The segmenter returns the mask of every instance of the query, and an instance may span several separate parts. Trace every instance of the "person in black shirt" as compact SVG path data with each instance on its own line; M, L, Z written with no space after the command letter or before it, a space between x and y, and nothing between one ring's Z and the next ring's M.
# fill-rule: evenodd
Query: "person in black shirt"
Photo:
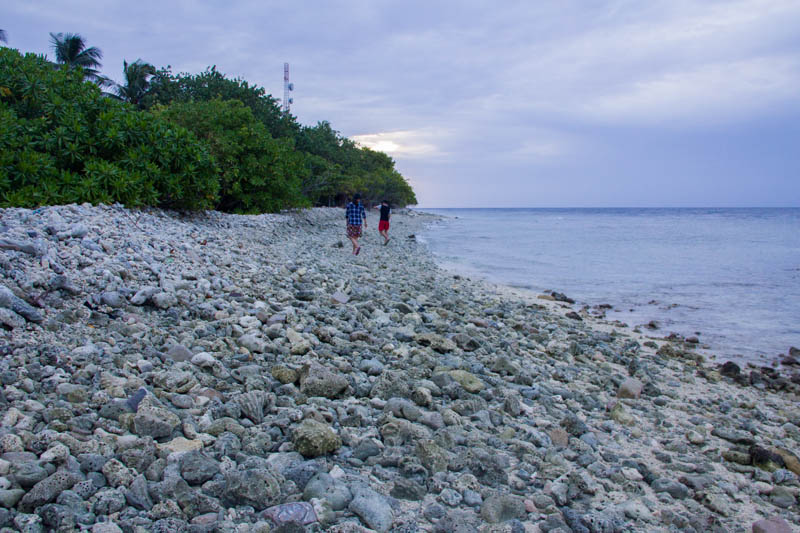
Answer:
M380 219L378 227L379 233L384 239L384 245L388 244L390 239L388 235L389 225L390 227L389 221L391 213L391 209L387 200L383 200L380 206L375 207L380 209Z

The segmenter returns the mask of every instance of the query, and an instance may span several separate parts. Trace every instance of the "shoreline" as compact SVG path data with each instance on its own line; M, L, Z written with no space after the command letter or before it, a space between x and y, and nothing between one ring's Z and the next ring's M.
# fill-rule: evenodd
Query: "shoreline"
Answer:
M660 324L661 318L648 317L646 311L638 310L637 314L642 323L632 323L626 319L626 312L619 307L619 303L612 300L602 300L602 304L591 304L580 299L580 295L572 305L571 309L580 313L583 319L589 318L600 324L610 324L626 330L638 330L644 335L654 340L672 337L678 335L688 338L694 337L698 339L695 350L706 358L709 364L720 365L730 361L742 367L757 368L768 366L779 368L785 373L790 374L797 369L789 365L783 365L782 361L786 359L791 361L793 357L787 357L795 346L787 345L782 353L770 353L764 350L757 350L747 355L735 352L728 339L728 348L721 342L727 338L719 336L712 328L703 335L689 327L682 327L677 323L672 326L685 332L680 333ZM471 268L466 264L453 261L438 260L437 264L446 271L500 287L507 287L523 294L527 292L541 298L565 288L551 287L547 289L538 289L527 286L519 286L507 281L494 281L487 274ZM420 211L426 215L439 217L443 222L452 217L459 218L458 216ZM716 342L703 339L709 335L716 338ZM657 304L653 299L647 305Z
M2 297L0 453L0 527L83 525L101 533L166 528L184 531L268 531L292 516L310 531L523 531L534 533L553 531L749 531L754 524L773 518L787 525L800 522L798 386L770 375L704 367L687 345L564 315L565 308L516 289L466 279L439 268L426 246L413 239L432 215L393 214L389 246L381 246L372 215L359 257L348 253L343 210L320 208L282 215L180 214L73 205L30 210L0 209Z

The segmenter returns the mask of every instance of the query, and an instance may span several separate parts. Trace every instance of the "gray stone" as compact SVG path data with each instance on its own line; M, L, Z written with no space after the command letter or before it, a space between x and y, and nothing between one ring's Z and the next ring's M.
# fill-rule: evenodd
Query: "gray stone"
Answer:
M339 511L346 508L353 499L351 492L345 483L335 479L327 473L319 473L308 482L303 493L303 499L308 501L314 498L322 499L328 502L334 511Z
M36 484L25 495L19 503L19 508L24 512L32 511L38 507L54 501L61 492L70 488L82 479L74 473L67 470L59 470Z
M777 507L786 508L790 508L796 504L796 498L793 492L788 487L780 486L776 486L769 495L769 501Z
M13 472L14 478L19 485L26 489L30 488L47 477L49 473L37 462L23 462L14 467Z
M397 478L394 482L390 495L395 498L415 501L419 501L423 499L427 492L426 488L422 485L413 480L404 478Z
M25 494L25 490L21 489L5 489L0 491L0 506L9 509L15 507L19 501Z
M660 478L655 480L654 480L651 486L654 492L658 493L662 492L666 492L676 499L683 499L689 497L689 489L681 483L667 478Z
M328 398L336 398L342 395L348 387L349 383L345 377L329 370L321 365L314 363L304 365L299 373L300 387L301 392L309 396L320 396Z
M143 475L139 475L131 482L128 488L124 492L126 500L131 506L144 510L149 510L154 506L148 492L148 483Z
M199 451L192 451L183 454L180 460L180 468L181 476L191 485L199 485L210 479L220 471L218 462Z
M786 521L779 517L773 517L756 521L752 526L752 533L792 533L791 526Z
M180 425L180 420L177 415L163 408L150 405L140 406L133 420L134 424L134 431L141 436L149 436L155 439L170 436L175 428Z
M483 520L490 523L498 523L517 518L525 518L527 514L523 500L519 497L505 493L496 493L489 496L482 505L480 515Z
M21 316L30 322L38 323L43 321L43 317L41 313L32 306L17 296L8 288L4 285L0 284L0 307L8 309Z
M167 292L159 292L152 295L150 299L155 307L162 309L168 309L177 305L178 301L176 296L174 294Z
M364 485L353 486L352 491L354 495L353 499L349 505L349 510L358 516L367 527L379 532L385 532L390 530L394 519L393 511L389 503L385 497Z
M633 378L628 378L623 381L619 387L617 395L620 398L627 398L636 399L640 397L644 386L642 382Z
M191 360L193 354L188 348L181 344L173 344L167 351L167 356L171 359L176 362L182 362Z
M99 515L108 515L116 513L122 510L126 504L126 499L124 494L119 489L107 489L97 493L94 498L93 512Z

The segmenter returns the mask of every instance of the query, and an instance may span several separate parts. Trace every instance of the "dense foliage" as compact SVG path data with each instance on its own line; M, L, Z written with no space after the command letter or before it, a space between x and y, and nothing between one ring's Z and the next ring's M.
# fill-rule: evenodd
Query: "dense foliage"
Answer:
M219 166L220 195L218 208L225 211L248 213L275 211L287 206L301 206L307 202L300 192L301 179L307 172L303 164L302 154L294 150L293 144L288 138L273 139L263 123L256 120L251 110L240 101L215 99L207 101L178 103L156 111L168 119L189 129L199 138L207 142Z
M158 70L140 60L124 65L125 83L115 90L121 102L83 79L93 79L97 62L86 60L86 65L65 59L92 50L90 59L100 59L99 50L86 47L79 35L52 35L55 49L63 48L59 61L66 66L57 68L43 57L0 48L0 206L27 206L88 201L94 203L120 202L130 206L156 206L195 209L213 208L231 212L252 213L315 205L341 205L353 194L359 191L368 203L386 199L394 205L416 204L414 193L389 156L360 146L339 134L325 120L314 126L301 126L291 114L282 112L276 99L244 80L227 78L213 67L199 74L173 74L169 68Z
M396 205L416 204L416 198L413 191L401 174L394 169L394 161L386 154L359 147L351 140L341 136L325 120L312 127L301 127L291 114L282 113L277 100L266 93L265 89L250 85L246 80L228 78L212 67L199 74L173 74L169 68L158 70L150 81L150 88L140 101L140 107L147 108L160 105L173 106L178 103L209 101L216 99L239 101L252 111L253 117L264 125L273 138L291 141L300 158L291 162L301 161L305 170L294 176L300 181L300 192L305 201L314 205L341 205L352 193L359 192L369 201L387 200ZM170 114L174 119L178 120L177 115Z
M84 80L82 69L55 68L43 58L30 54L23 56L11 49L0 49L0 206L32 206L78 202L106 203L121 202L130 206L155 205L169 207L197 209L214 207L217 196L217 167L205 144L200 142L188 131L150 113L133 112L126 104L104 97L97 86Z

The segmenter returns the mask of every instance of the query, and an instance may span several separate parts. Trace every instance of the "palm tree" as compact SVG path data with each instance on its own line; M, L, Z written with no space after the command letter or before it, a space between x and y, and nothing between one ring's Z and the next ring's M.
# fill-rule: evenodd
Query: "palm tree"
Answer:
M102 80L97 68L101 66L102 52L96 47L91 47L87 48L83 39L79 34L65 33L61 33L55 34L51 32L51 43L56 56L56 61L61 64L67 65L70 69L77 67L82 67L84 71L86 78L94 80Z
M124 85L117 85L116 90L117 94L120 98L133 104L138 104L140 100L149 87L149 81L152 76L156 74L155 66L138 59L130 64L125 61L123 63L123 71L125 79Z
M0 29L0 42L7 42L7 35L5 31L5 30Z

